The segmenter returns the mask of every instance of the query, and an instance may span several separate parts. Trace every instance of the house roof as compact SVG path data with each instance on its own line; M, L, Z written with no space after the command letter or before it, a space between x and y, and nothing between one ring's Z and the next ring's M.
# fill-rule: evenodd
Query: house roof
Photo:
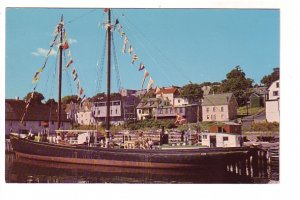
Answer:
M174 87L169 87L171 88L164 88L160 89L160 91L155 94L173 94L178 91L178 89Z
M27 114L25 116L24 120L27 121L47 121L51 120L52 121L56 121L57 119L57 105L55 105L51 107L49 105L43 104L30 104ZM23 115L25 110L26 104L23 100L17 100L7 99L5 102L5 119L8 120L13 120L20 121ZM64 110L62 108L62 116L61 120L64 121L69 121L66 114Z
M233 93L224 93L222 94L216 94L204 96L204 98L202 102L202 106L207 106L224 105L228 105L232 97L233 99L234 97Z
M164 100L161 98L149 98L145 100L143 100L139 103L137 107L138 109L147 108L154 108L166 106L166 104L169 104L169 102Z

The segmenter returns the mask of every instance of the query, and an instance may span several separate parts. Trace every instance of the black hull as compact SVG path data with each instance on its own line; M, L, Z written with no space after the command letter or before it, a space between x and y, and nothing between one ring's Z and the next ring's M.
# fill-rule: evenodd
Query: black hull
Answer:
M37 142L12 136L11 141L14 150L17 156L38 160L66 163L113 166L145 168L186 168L195 167L200 168L203 166L209 166L220 167L224 165L226 161L238 156L243 156L249 153L250 147L214 148L189 149L185 150L181 149L159 150L120 149L111 149L95 147L61 145L48 143Z

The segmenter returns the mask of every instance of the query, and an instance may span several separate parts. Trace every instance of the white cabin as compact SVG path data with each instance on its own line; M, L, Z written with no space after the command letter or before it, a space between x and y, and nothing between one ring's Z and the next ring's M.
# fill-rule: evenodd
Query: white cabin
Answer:
M210 147L241 147L242 143L242 137L240 134L232 133L213 133L209 132L207 133L201 133L202 143L202 145Z

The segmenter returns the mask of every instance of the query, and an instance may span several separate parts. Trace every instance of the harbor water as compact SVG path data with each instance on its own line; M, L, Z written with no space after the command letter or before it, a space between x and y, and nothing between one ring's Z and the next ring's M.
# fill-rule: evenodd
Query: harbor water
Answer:
M204 167L200 169L186 170L145 169L126 168L116 167L69 164L47 162L43 161L36 161L23 158L17 158L14 153L7 152L5 156L5 178L7 183L279 183L279 143L273 143L273 144L265 145L270 159L266 162L258 161L258 168L251 167L247 161L243 162L236 162L223 168L217 166L213 167Z

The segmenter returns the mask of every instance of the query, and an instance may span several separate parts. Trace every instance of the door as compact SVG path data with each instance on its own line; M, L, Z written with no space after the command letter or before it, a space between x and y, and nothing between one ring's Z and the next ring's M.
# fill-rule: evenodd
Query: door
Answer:
M210 136L210 147L216 147L216 136Z

